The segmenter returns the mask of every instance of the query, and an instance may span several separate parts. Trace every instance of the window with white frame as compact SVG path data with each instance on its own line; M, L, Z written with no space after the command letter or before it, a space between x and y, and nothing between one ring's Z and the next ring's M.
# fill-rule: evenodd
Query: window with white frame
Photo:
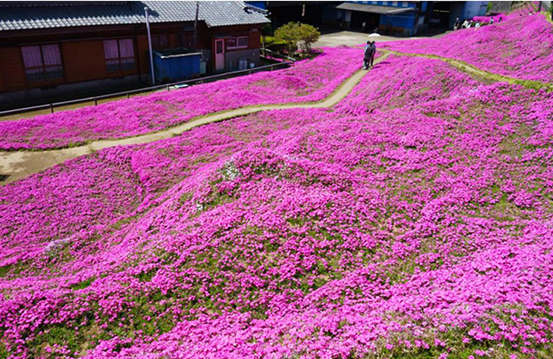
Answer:
M57 79L63 78L63 70L60 49L58 44L26 46L21 48L26 77L27 81L33 82Z
M108 72L117 72L131 70L135 68L134 48L133 39L118 39L116 40L106 40L103 42L104 48L106 67Z
M248 46L248 39L247 35L242 37L238 37L228 38L227 41L227 49L232 49L247 48Z

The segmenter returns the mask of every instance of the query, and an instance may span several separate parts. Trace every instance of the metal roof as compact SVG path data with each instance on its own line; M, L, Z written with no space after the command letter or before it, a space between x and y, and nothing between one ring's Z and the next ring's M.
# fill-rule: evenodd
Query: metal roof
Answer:
M153 23L194 21L196 10L196 1L124 1L122 2L17 2L0 2L0 31L74 27L112 25L138 24L145 23L144 7L148 7L150 11L150 21ZM201 1L199 7L199 20L204 22L210 27L250 24L260 24L270 22L265 15L264 11L248 5L241 1Z
M411 11L416 10L416 7L409 7L405 8L385 6L372 5L357 3L344 2L336 7L337 9L346 10L357 11L371 13L390 15Z
M235 25L269 23L268 18L264 15L266 12L258 8L246 4L242 1L201 1L199 4L199 20L204 21L208 27L228 26ZM195 21L196 1L143 1L141 2L132 2L132 6L138 17L144 20L144 7L147 6L150 10L150 20L152 23L157 22L172 22Z

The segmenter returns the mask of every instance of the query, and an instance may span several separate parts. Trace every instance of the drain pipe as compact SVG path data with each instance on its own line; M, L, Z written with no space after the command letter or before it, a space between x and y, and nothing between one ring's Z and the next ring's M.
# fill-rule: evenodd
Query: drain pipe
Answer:
M145 14L147 31L149 48L150 65L151 71L152 85L155 85L156 82L155 77L154 67L153 58L153 52L152 47L151 34L149 20L149 11L148 7L144 7Z
M197 47L197 28L199 13L199 1L196 1L196 9L194 25L194 42L193 46L195 50Z

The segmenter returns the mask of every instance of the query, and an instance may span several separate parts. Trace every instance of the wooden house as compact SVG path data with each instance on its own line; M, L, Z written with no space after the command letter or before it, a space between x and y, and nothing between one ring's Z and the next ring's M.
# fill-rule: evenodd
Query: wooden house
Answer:
M11 108L79 95L98 94L126 88L134 88L146 85L150 79L149 49L145 13L148 7L153 50L184 48L201 51L207 74L236 70L242 58L249 64L259 65L260 27L269 21L262 10L240 1L123 1L119 2L0 2L0 109Z

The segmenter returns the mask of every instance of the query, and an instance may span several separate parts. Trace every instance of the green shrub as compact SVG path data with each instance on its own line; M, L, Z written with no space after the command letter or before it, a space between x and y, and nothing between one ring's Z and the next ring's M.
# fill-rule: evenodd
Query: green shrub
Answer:
M316 28L311 25L291 22L282 26L275 31L275 37L281 40L286 44L286 48L289 54L293 54L296 50L298 45L299 45L303 53L307 54L310 52L312 44L318 40L320 33Z

